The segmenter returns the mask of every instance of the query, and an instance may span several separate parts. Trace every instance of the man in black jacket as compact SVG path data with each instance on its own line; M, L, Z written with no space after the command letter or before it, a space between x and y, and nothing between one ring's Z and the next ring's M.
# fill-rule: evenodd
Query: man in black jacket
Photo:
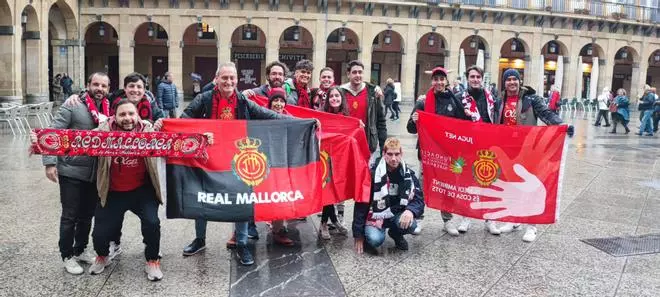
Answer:
M405 234L410 234L416 229L416 221L424 212L423 192L414 172L402 160L402 148L399 140L393 137L387 139L384 144L382 159L378 161L376 166L372 172L372 187L370 203L356 203L354 210L354 219L352 227L356 252L361 254L365 247L373 252L375 248L381 246L385 239L385 229L389 229L388 234L394 241L397 248L401 250L408 250L408 244L404 237Z

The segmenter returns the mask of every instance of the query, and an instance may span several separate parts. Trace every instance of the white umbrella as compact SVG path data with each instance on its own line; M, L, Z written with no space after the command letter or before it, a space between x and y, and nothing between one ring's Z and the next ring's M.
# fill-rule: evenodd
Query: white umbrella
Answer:
M463 49L461 47L459 55L459 74L461 78L462 84L465 86L467 82L466 75L465 77L466 68L465 53Z
M564 66L563 60L563 56L559 55L557 59L557 64L555 74L555 82L554 84L561 95L563 83L563 64Z
M581 98L583 82L583 71L582 64L583 64L581 56L578 56L577 67L576 72L575 72L577 76L576 79L576 90L575 97L577 98Z
M540 55L539 61L538 76L539 74L538 80L539 78L538 84L539 90L538 88L537 94L543 94L542 97L544 97L547 95L544 91L545 89L544 77L545 78L544 72L545 74L544 67L544 55Z
M484 58L484 51L480 49L479 48L476 63L476 65L483 69L485 69L484 66L485 65Z
M589 99L591 100L597 98L598 94L598 86L599 66L598 57L593 57L590 86L589 95Z

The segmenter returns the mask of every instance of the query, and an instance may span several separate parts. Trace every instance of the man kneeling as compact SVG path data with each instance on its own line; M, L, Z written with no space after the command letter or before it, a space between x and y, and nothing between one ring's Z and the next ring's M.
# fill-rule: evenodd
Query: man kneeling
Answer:
M384 144L382 158L376 162L375 168L372 172L372 190L370 204L362 203L355 203L354 218L352 229L355 240L355 248L357 253L362 253L365 248L373 253L377 247L381 246L385 239L385 229L389 229L388 234L394 241L397 248L401 250L408 250L408 244L404 237L405 234L411 234L416 228L415 218L419 218L423 213L425 205L422 198L423 193L414 171L407 167L402 158L403 153L400 141L393 137L387 139Z

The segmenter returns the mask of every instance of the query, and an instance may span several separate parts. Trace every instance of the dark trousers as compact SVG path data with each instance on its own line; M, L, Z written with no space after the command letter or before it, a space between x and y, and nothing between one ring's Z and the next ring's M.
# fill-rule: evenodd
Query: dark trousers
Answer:
M59 247L61 255L63 259L76 255L80 255L86 247L89 241L89 235L91 227L91 222L98 199L98 195L96 183L84 181L59 175L60 197L62 208L62 212L60 222L60 232Z
M168 109L170 110L166 109L164 111L165 113L168 118L172 118L175 119L176 117L176 108L172 109Z
M145 256L146 260L157 260L160 247L160 222L158 216L158 210L159 204L156 198L155 191L151 184L146 184L137 189L127 192L109 192L105 206L103 208L99 203L96 209L95 218L95 224L93 234L93 242L96 253L100 256L107 256L109 253L109 242L114 240L120 229L123 221L124 213L129 210L139 217L141 224L141 229L145 246Z
M399 107L399 102L395 101L394 101L392 105L393 111L394 115L395 113L395 118L399 118L399 114L401 111Z
M599 112L597 116L596 122L595 124L600 126L601 118L604 118L606 126L607 125L609 125L608 116L609 112L610 114L609 110L599 110Z
M390 117L394 117L395 113L394 108L393 110L392 104L391 104L384 106L386 107L385 112L385 117L387 117L388 111L391 112L392 116Z
M321 223L327 223L329 218L332 223L337 223L338 220L335 212L335 208L334 204L330 204L323 207L321 221Z
M658 125L660 121L660 112L655 111L653 117L653 131L656 132L658 131Z
M629 130L627 123L620 114L616 112L612 112L611 114L612 118L613 126L612 132L616 132L617 126L619 124L621 124L624 128L627 133Z

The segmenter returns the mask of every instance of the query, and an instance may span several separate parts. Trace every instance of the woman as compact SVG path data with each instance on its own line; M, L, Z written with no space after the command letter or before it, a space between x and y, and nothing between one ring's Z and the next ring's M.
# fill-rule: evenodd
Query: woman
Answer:
M345 97L338 87L331 87L328 91L325 99L321 106L323 107L323 111L330 113L348 116L350 115L347 102ZM325 240L329 240L331 238L327 222L330 220L338 232L345 235L349 232L347 230L338 219L335 210L335 205L331 204L323 207L320 230L320 237Z
M549 109L556 113L558 113L558 112L560 105L560 94L558 88L554 85L552 85L550 89L550 94Z
M617 123L621 123L625 129L625 134L628 134L630 131L627 125L628 125L630 113L629 112L629 100L624 89L622 88L617 90L617 97L613 101L609 109L611 113L613 124L613 130L609 133L616 134Z
M390 119L393 120L396 118L396 114L392 106L396 97L396 94L394 89L393 80L389 77L386 82L386 85L384 89L384 104L386 108L385 111L385 115L386 117L389 110L391 113Z
M609 127L610 126L607 115L609 110L608 104L610 97L610 95L609 88L605 87L602 92L598 97L597 100L598 102L599 112L595 123L594 126L600 126L601 120L601 118L604 118L605 122L605 127Z

